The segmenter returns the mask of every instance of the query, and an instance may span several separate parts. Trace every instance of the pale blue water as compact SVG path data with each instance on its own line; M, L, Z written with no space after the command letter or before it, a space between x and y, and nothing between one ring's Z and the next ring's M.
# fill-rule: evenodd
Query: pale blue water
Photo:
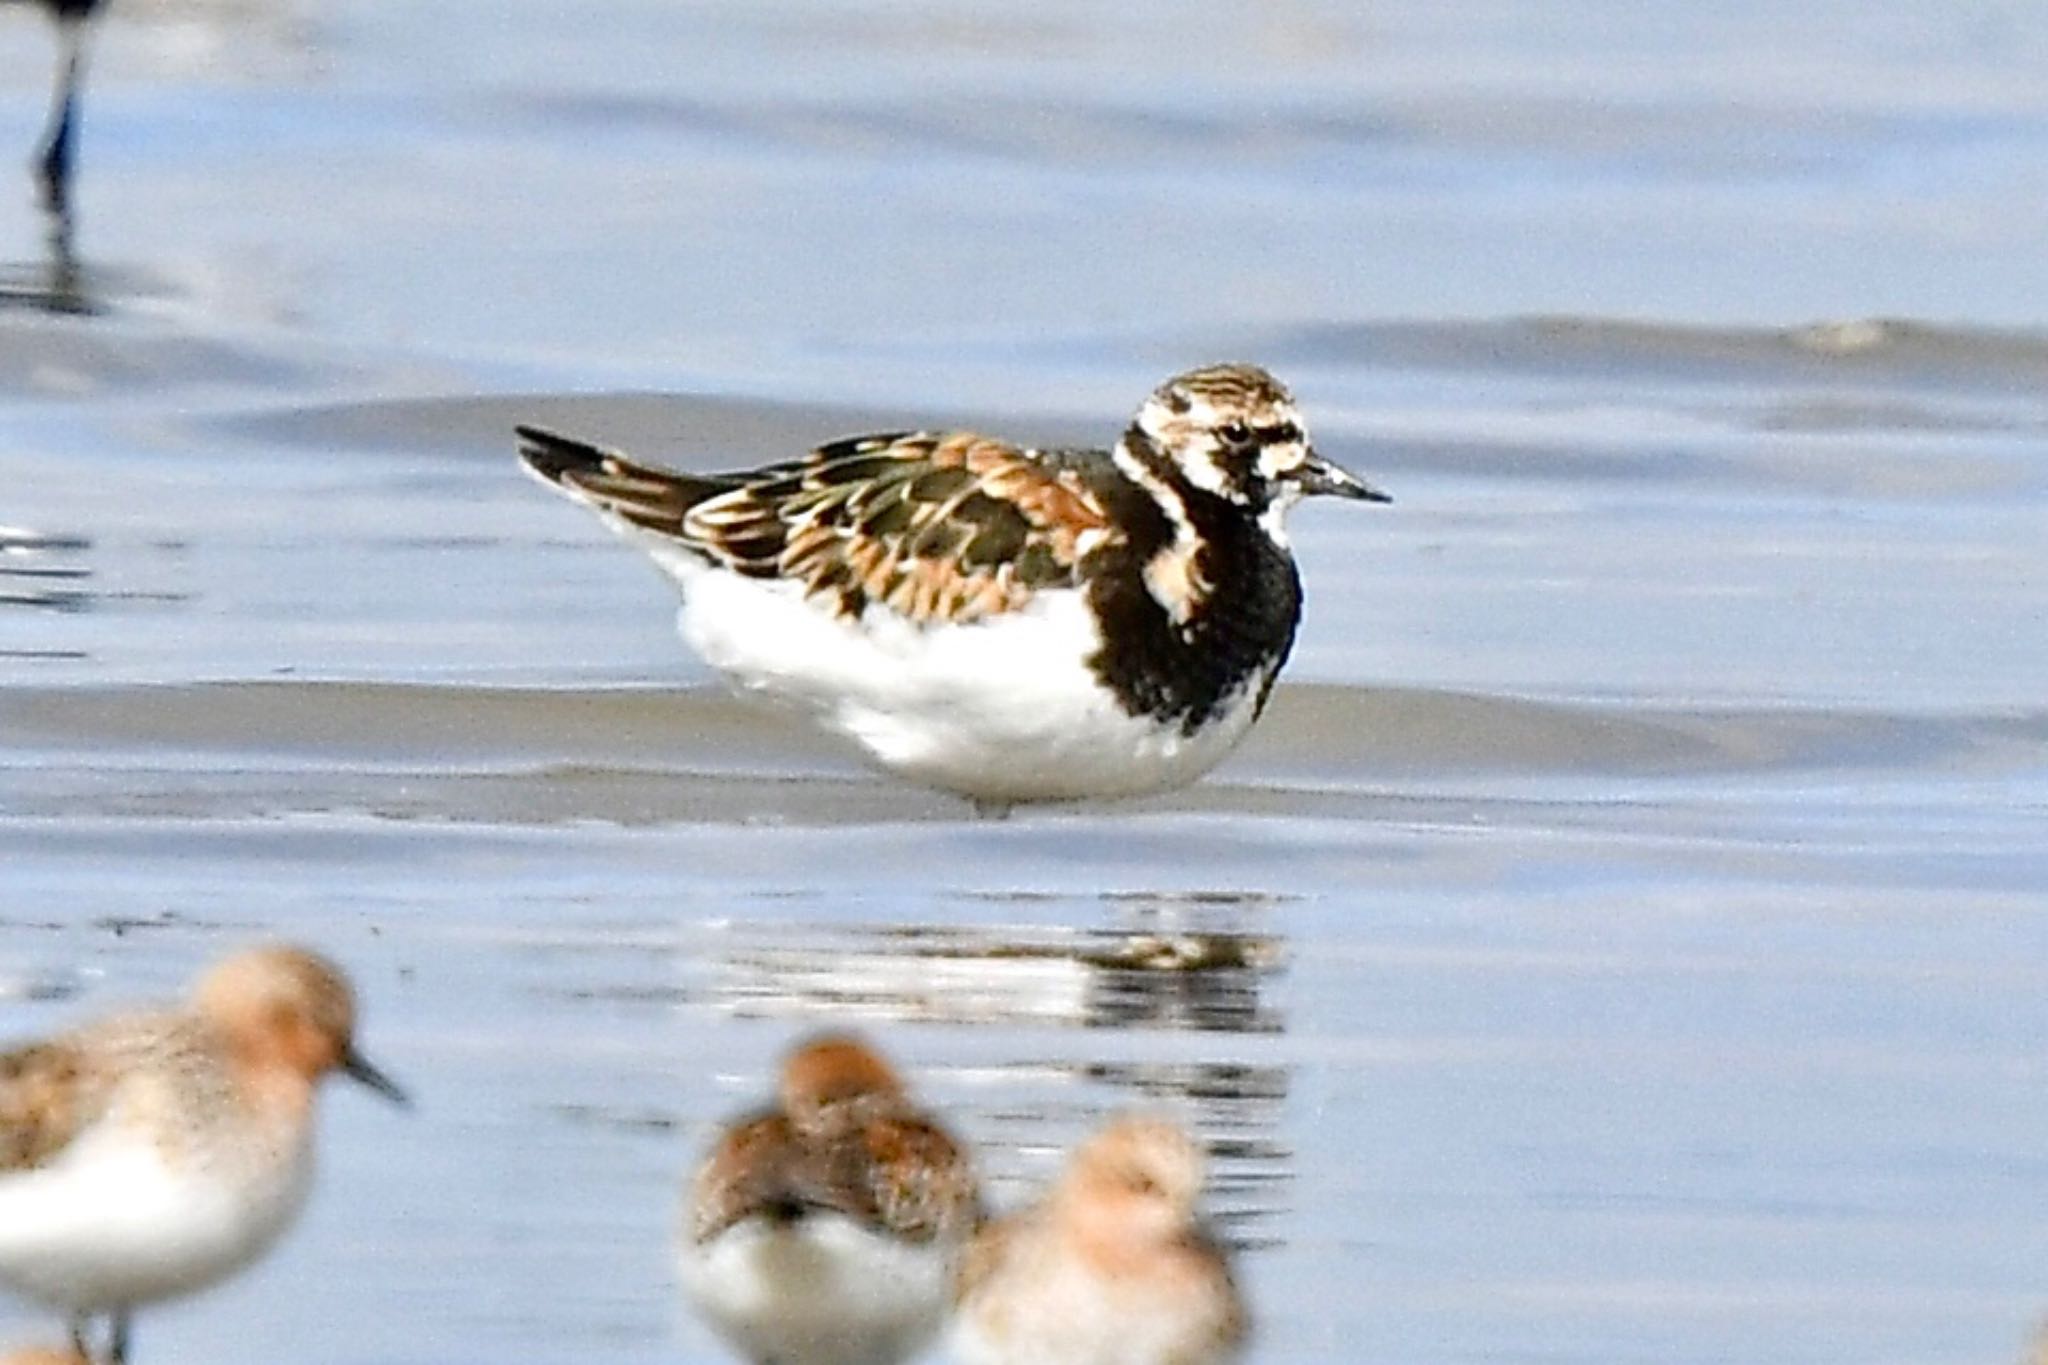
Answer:
M1178 1104L1217 1148L1216 1214L1242 1255L1264 1362L1973 1362L2013 1360L2048 1299L2048 920L2048 400L2048 23L2024 4L1160 5L687 5L668 0L294 6L133 0L101 33L83 131L78 318L0 310L0 884L0 1035L23 1038L180 981L227 944L276 933L322 944L358 973L372 1053L420 1095L414 1116L330 1095L322 1185L302 1226L260 1271L141 1323L140 1360L716 1360L716 1345L675 1306L665 1250L678 1184L716 1119L752 1101L786 1043L821 1022L868 1028L981 1151L999 1203L1024 1198L1075 1136L1120 1104ZM509 425L537 417L698 466L769 458L863 426L952 418L1028 438L1105 439L1164 374L1223 355L1263 360L1293 382L1325 447L1396 493L1393 508L1308 507L1296 519L1310 608L1287 684L1248 748L1195 790L1143 804L974 823L956 803L873 778L789 722L725 698L674 637L658 576L513 469ZM36 15L4 13L0 150L35 138L49 52ZM28 183L0 181L0 238L17 302L48 283ZM1143 968L1159 939L1208 952L1202 971ZM0 1337L50 1337L45 1318L3 1306Z

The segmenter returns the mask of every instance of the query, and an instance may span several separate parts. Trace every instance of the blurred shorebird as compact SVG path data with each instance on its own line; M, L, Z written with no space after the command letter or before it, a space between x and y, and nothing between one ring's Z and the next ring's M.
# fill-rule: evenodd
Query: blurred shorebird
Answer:
M953 1352L964 1365L1218 1365L1239 1358L1248 1334L1246 1312L1223 1252L1202 1227L1198 1208L1207 1166L1199 1145L1176 1124L1152 1118L1125 1117L1114 1121L1076 1149L1050 1193L1037 1206L986 1225L974 1240L959 1278Z
M1388 497L1315 451L1288 389L1262 368L1232 363L1193 370L1169 380L1148 397L1112 450L1035 450L964 431L886 433L835 441L787 463L721 475L680 475L529 426L518 429L526 466L649 554L683 591L680 631L705 660L744 688L803 705L883 768L1000 811L1017 802L1141 795L1193 782L1234 748L1259 714L1294 641L1302 590L1284 524L1290 508L1316 494L1383 503Z
M202 1289L255 1260L294 1221L313 1178L313 1105L316 1083L337 1071L402 1104L405 1095L355 1049L353 993L337 968L303 949L264 947L233 954L202 976L185 1007L125 1013L0 1056L0 1287L68 1313L75 1353L89 1357L88 1328L96 1315L112 1318L106 1361L125 1362L135 1307Z
M76 1347L16 1347L0 1357L0 1365L92 1365L92 1358Z
M49 118L36 164L45 207L60 219L68 218L80 95L84 77L86 31L101 4L101 0L32 0L55 18L59 49ZM27 3L31 0L0 0L0 3Z
M896 1072L864 1042L826 1034L800 1045L784 1062L775 1106L726 1127L694 1178L683 1213L678 1264L684 1291L722 1338L754 1365L898 1365L934 1341L944 1323L959 1258L980 1216L979 1194L966 1155L948 1134L913 1104Z
M0 1358L0 1365L92 1365L91 1359L76 1347L59 1348L47 1346L28 1346L12 1349Z

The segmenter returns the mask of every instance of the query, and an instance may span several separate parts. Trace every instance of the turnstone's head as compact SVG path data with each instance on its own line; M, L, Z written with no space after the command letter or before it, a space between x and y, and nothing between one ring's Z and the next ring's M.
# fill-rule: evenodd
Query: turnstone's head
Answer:
M201 978L195 993L196 1010L226 1037L239 1059L257 1068L292 1074L311 1081L336 1070L400 1105L410 1103L402 1090L358 1052L354 1043L355 1005L352 989L337 966L306 950L279 945L251 949L228 956Z
M1219 364L1188 371L1165 382L1141 406L1126 444L1142 464L1163 461L1188 484L1260 514L1282 513L1305 496L1327 494L1377 502L1391 501L1388 495L1315 452L1288 389L1266 370L1250 364Z

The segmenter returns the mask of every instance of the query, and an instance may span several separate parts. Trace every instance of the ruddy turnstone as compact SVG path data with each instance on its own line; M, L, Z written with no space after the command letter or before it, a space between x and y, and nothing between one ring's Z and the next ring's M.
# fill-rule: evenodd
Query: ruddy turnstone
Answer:
M964 1365L1214 1365L1237 1358L1247 1337L1247 1317L1223 1252L1203 1231L1196 1212L1206 1173L1201 1148L1177 1124L1128 1116L1113 1122L1079 1148L1043 1203L985 1226L973 1242L959 1277L952 1347Z
M783 1064L777 1106L729 1125L696 1174L683 1213L678 1264L686 1294L723 1339L755 1365L892 1365L915 1354L936 1337L945 1319L960 1254L980 1217L977 1188L964 1151L913 1104L895 1071L866 1045L850 1037L827 1035L805 1042Z
M527 466L650 554L683 591L680 631L702 657L742 687L807 705L884 768L998 809L1022 801L1137 795L1189 783L1218 762L1253 724L1290 649L1300 614L1301 588L1283 520L1304 496L1327 494L1383 503L1388 497L1314 451L1288 389L1260 367L1232 364L1190 370L1156 389L1112 450L1029 450L965 431L888 433L837 440L791 462L725 475L680 475L529 426L518 429Z
M106 1360L125 1361L135 1307L201 1289L251 1262L289 1226L305 1198L313 1175L312 1106L315 1083L335 1070L402 1104L404 1094L355 1050L353 994L338 968L295 947L263 947L231 955L202 977L188 1006L126 1014L0 1056L0 1286L69 1314L73 1347L84 1356L91 1317L112 1317Z

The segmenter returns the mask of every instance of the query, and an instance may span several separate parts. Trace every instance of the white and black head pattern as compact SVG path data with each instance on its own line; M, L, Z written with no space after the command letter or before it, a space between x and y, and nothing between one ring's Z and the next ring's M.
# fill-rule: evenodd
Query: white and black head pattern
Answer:
M1304 496L1326 494L1382 502L1387 496L1316 452L1288 389L1263 368L1245 364L1220 364L1186 372L1163 383L1142 405L1124 442L1126 456L1176 492L1213 495L1252 513L1275 539L1284 542L1282 518Z
M1102 558L1116 561L1115 571L1096 574L1089 583L1092 604L1104 624L1105 646L1090 664L1133 712L1178 724L1190 735L1249 697L1256 713L1288 653L1300 613L1300 585L1283 527L1285 513L1305 496L1327 494L1383 503L1387 496L1315 452L1287 388L1256 365L1224 364L1192 370L1170 379L1146 399L1110 458L1118 471L1144 494L1142 509L1119 503L1122 540Z

